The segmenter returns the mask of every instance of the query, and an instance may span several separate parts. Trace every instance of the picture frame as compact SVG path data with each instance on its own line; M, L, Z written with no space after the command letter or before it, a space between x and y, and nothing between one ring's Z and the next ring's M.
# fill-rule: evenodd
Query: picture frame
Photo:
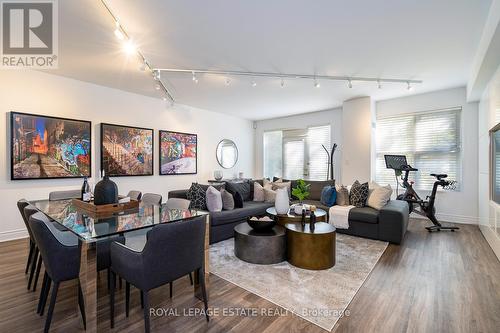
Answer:
M188 175L197 174L197 166L198 138L197 134L172 131L163 130L159 130L159 175Z
M101 169L107 175L111 177L140 176L152 176L154 172L154 130L149 128L136 127L124 125L105 123L100 123L100 142L101 146L100 161Z
M92 177L92 121L29 113L10 111L10 162L11 180L27 180L77 178Z

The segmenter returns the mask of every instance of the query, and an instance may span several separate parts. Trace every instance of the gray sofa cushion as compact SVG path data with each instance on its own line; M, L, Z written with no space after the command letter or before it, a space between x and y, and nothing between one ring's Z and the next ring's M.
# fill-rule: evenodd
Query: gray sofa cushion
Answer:
M271 203L247 201L244 204L243 208L236 208L232 210L227 211L215 212L210 213L211 221L211 225L214 226L226 224L236 221L240 220L244 220L248 217L255 215L262 215L266 213L266 209L273 206L275 204Z
M242 182L227 182L225 186L226 186L226 190L233 194L237 192L241 194L243 201L247 201L251 200L251 196L250 191L251 190L250 183L246 181Z
M375 224L378 223L378 219L379 211L376 210L370 207L365 207L357 208L358 207L351 209L349 212L349 220L359 221L369 223Z

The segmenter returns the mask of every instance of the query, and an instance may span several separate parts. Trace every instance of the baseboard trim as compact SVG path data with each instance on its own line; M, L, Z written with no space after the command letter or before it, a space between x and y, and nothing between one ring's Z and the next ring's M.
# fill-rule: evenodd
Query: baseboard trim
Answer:
M499 260L500 262L500 239L495 233L489 226L481 225L480 223L479 228L481 231L487 242Z
M0 242L2 242L19 239L25 238L29 237L29 236L26 229L17 229L15 230L0 232Z
M456 223L463 224L469 224L478 225L479 223L479 217L448 214L441 214L437 213L436 216L439 221L442 222ZM428 218L415 213L413 213L409 216L413 218L427 219Z

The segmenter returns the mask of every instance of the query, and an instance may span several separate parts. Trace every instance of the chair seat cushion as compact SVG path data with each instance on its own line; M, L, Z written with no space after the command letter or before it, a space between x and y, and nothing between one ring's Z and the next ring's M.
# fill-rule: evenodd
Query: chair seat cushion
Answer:
M363 207L359 208L357 207L352 209L351 209L349 213L349 220L351 220L369 223L376 224L378 223L378 215L379 211L370 207Z

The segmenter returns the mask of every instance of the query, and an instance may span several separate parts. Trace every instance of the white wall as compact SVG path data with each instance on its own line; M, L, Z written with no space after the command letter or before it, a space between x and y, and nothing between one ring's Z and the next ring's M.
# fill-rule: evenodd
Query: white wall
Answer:
M301 129L314 126L331 124L331 143L338 143L338 148L334 156L334 174L336 179L340 179L341 173L340 163L343 149L342 140L342 108L335 108L335 109L292 116L279 118L269 119L255 122L256 127L255 134L255 174L257 178L263 178L263 134L265 131L295 129ZM325 153L325 161L326 159L326 151Z
M356 180L363 182L370 180L371 176L371 150L372 130L371 126L372 118L372 103L370 97L361 97L354 99L348 100L343 103L342 112L343 143L342 170L341 182L345 185L350 185Z
M479 180L478 189L479 195L478 199L479 211L479 222L481 230L499 259L500 257L500 205L490 200L490 139L489 130L493 128L500 120L500 65L495 75L491 80L484 92L479 105Z
M99 123L103 122L150 128L155 129L154 176L113 178L119 188L120 193L125 194L131 189L162 194L165 199L169 190L188 188L192 181L205 182L213 177L213 171L221 168L217 163L215 156L216 145L223 138L233 139L239 148L239 160L235 167L224 171L226 177L241 171L247 176L253 176L253 130L251 121L222 114L180 105L167 109L165 103L157 99L35 71L3 70L0 76L0 129L2 140L0 147L0 200L2 208L2 215L0 227L0 241L26 236L25 228L15 203L19 198L36 199L48 198L49 191L80 188L82 180L78 179L10 181L10 144L7 124L10 111L14 111L65 117L92 121L92 166L93 176L97 175L99 168ZM198 134L198 175L158 176L158 129L171 130Z
M454 192L442 191L438 192L436 202L437 216L440 220L452 222L478 224L478 206L477 202L478 192L478 154L477 150L478 144L478 103L467 103L466 98L466 87L439 91L389 100L376 102L376 112L378 117L382 117L407 113L411 113L441 109L460 106L462 107L462 180L460 192ZM429 194L425 192L418 192L424 197Z

